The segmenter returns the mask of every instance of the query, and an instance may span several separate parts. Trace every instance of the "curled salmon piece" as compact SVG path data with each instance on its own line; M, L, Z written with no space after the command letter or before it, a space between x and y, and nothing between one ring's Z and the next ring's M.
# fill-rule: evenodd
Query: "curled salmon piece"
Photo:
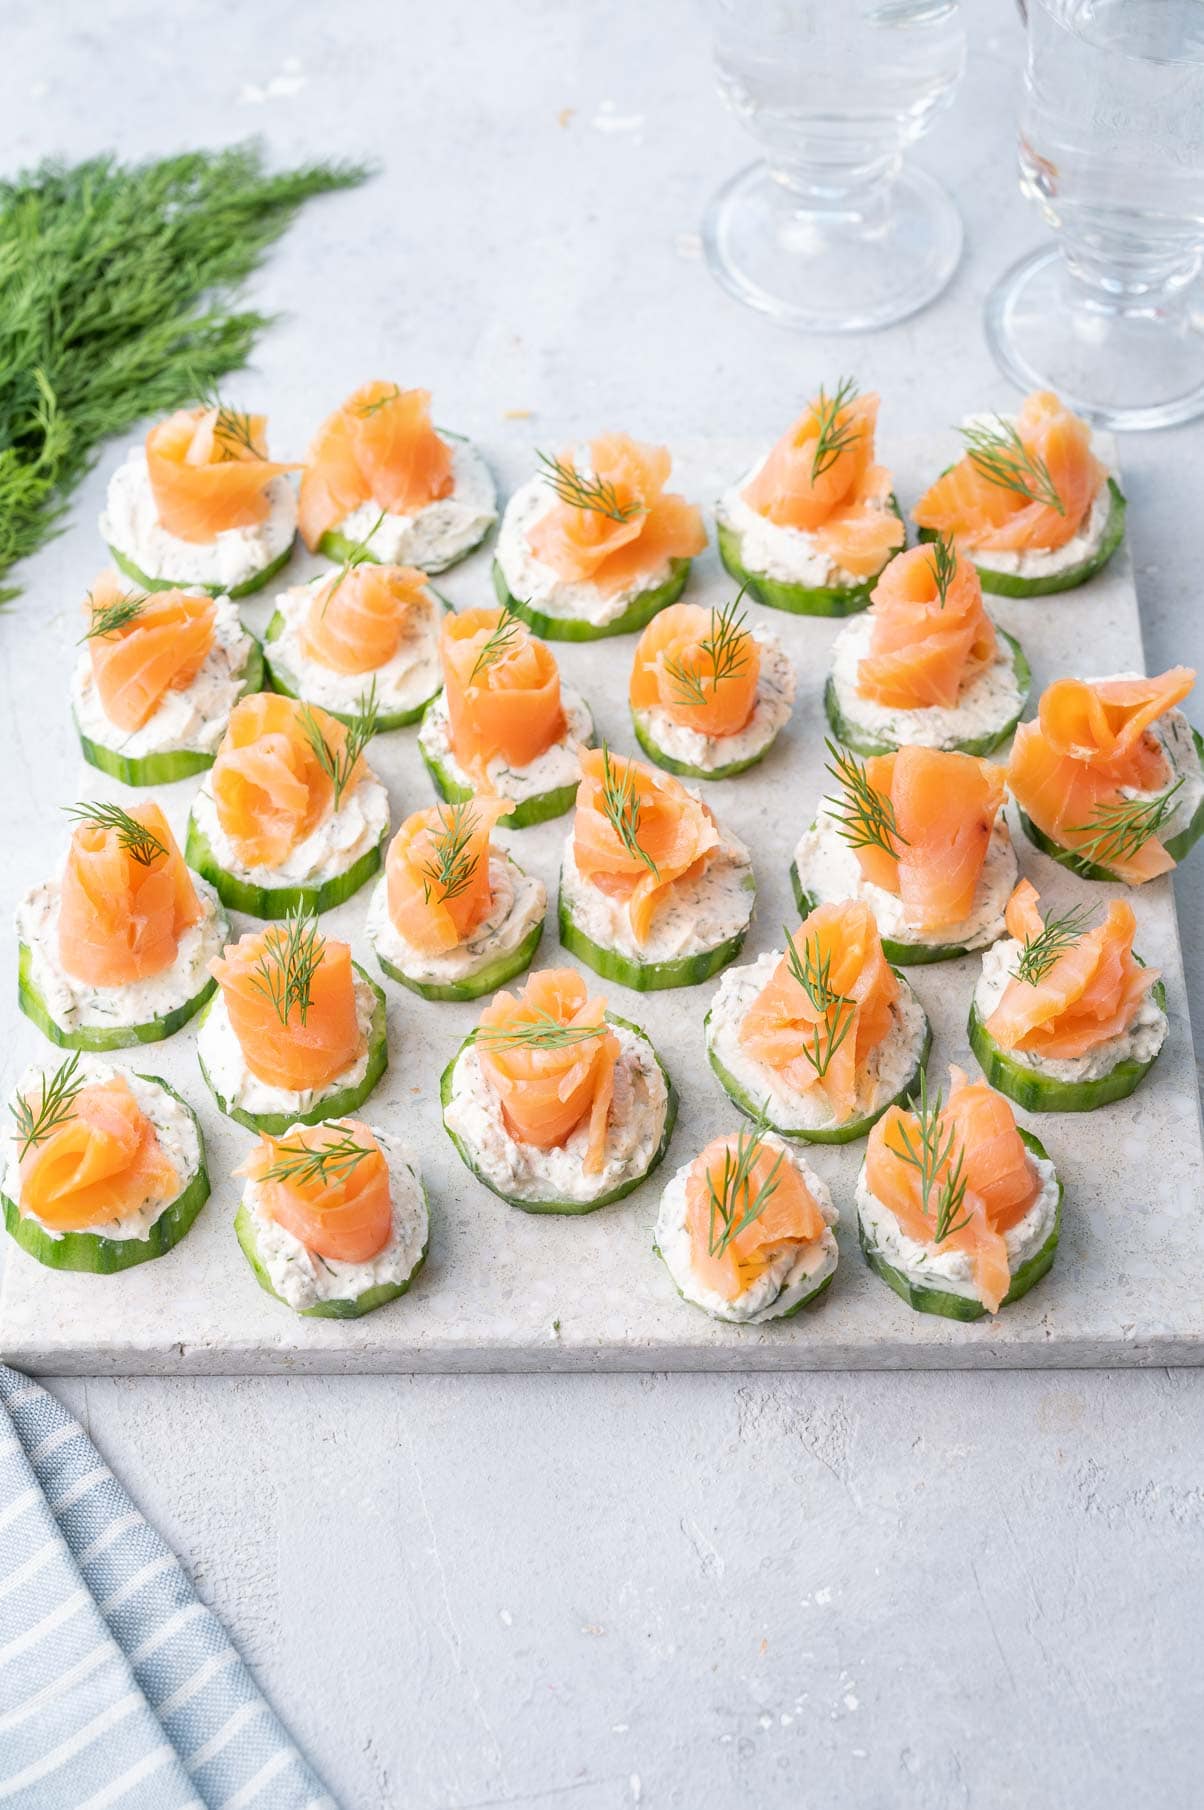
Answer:
M515 808L509 799L480 796L466 804L438 804L410 815L392 838L386 857L386 880L389 917L397 931L409 944L425 953L442 953L462 945L489 913L494 900L490 880L490 836L497 822Z
M118 828L86 818L72 833L61 881L58 927L58 956L66 973L97 987L115 987L154 977L175 963L181 935L201 918L203 909L191 876L161 808L152 802L135 806L126 814L154 840L144 846L148 859L138 859Z
M402 390L395 384L375 380L358 388L321 425L309 450L299 486L299 526L306 545L314 552L324 534L335 528L364 503L391 514L407 516L454 492L453 454L432 425L428 390Z
M541 970L530 975L518 996L501 990L481 1015L477 1045L482 1071L499 1098L505 1125L517 1140L543 1150L562 1145L579 1124L588 1121L587 1151L582 1166L588 1175L602 1170L620 1042L605 1024L606 998L589 996L584 980L575 970ZM558 1027L568 1037L557 1037Z
M380 1253L392 1235L392 1203L388 1163L370 1128L357 1119L344 1119L311 1126L297 1125L280 1138L261 1133L259 1145L235 1173L256 1181L262 1210L318 1257L349 1263L367 1263Z
M730 1302L745 1294L779 1253L815 1243L826 1231L826 1220L797 1166L783 1150L760 1143L747 1167L747 1177L732 1186L734 1168L741 1160L741 1139L733 1135L714 1139L691 1164L686 1183L686 1224L690 1240L692 1267L702 1283ZM723 1223L715 1207L714 1196L724 1202L735 1225L742 1227L730 1239L722 1241ZM768 1196L755 1219L743 1227L740 1223L764 1192Z
M923 1244L934 1244L941 1188L960 1163L967 1188L948 1233L935 1248L968 1252L976 1289L988 1312L997 1312L1012 1283L1004 1234L1025 1216L1040 1192L1040 1177L1019 1133L1009 1103L983 1082L970 1083L962 1070L951 1067L949 1100L936 1120L937 1153L943 1153L928 1200L921 1199L921 1175L907 1154L921 1150L921 1128L917 1114L894 1105L870 1131L864 1174L870 1192L892 1212L906 1235Z
M257 693L243 699L234 707L209 780L219 822L247 866L278 866L332 812L334 793L332 780L319 759L306 723L312 722L336 758L345 746L347 727L319 707L277 694ZM343 793L352 789L366 770L361 756L353 769Z
M672 721L706 736L722 737L736 734L746 726L755 709L760 669L760 649L751 632L741 624L725 632L726 615L692 604L679 602L659 612L645 628L636 647L629 692L631 707L636 710L661 709Z
M155 1126L136 1101L124 1077L115 1076L110 1080L84 1086L73 1099L68 1113L47 1136L28 1148L20 1160L20 1213L33 1216L56 1231L72 1232L126 1219L150 1203L170 1201L179 1190L180 1178L175 1164L161 1146Z
M365 674L382 668L397 654L416 612L427 608L427 575L416 568L384 565L366 561L342 569L315 590L298 635L305 654L327 669L344 674Z
M138 609L129 620L103 632L89 633L87 644L93 680L107 717L119 727L132 732L144 726L169 692L184 690L193 683L213 645L216 605L212 599L172 588L137 599ZM127 597L127 591L115 571L107 570L95 581L85 606L89 628Z
M868 906L860 902L821 903L792 935L792 951L782 956L771 979L750 1006L738 1031L740 1043L755 1059L778 1072L786 1084L802 1095L815 1089L826 1098L838 1124L854 1116L860 1079L869 1055L889 1034L900 983L884 957L876 922ZM832 1002L822 1008L800 978L800 972L810 978L823 976Z
M1007 779L1018 804L1037 827L1065 848L1081 850L1128 882L1136 885L1171 870L1176 863L1155 835L1135 849L1109 848L1105 842L1109 809L1123 803L1122 788L1155 793L1171 785L1172 769L1150 726L1180 703L1194 687L1195 671L1178 666L1154 678L1054 681L1041 696L1037 719L1018 728L1009 763Z
M265 520L271 507L266 487L275 478L300 467L268 459L265 446L266 416L236 413L219 407L179 410L149 430L146 440L147 471L159 522L170 534L190 543L210 543L223 531L257 525Z
M995 630L983 606L981 584L971 561L955 556L954 570L943 597L938 584L934 548L925 544L900 554L888 564L872 594L870 651L858 664L857 689L863 697L893 708L955 707L962 692L995 660L997 649Z
M638 442L624 434L612 433L589 442L588 476L608 504L606 509L580 506L557 497L551 507L533 522L526 537L533 556L567 582L589 583L605 596L636 587L657 573L669 559L690 559L706 547L706 534L700 511L678 494L665 491L672 463L668 449ZM576 471L575 453L571 447L560 455L561 466Z
M1001 765L968 754L907 746L894 753L869 758L865 775L872 789L890 802L897 833L893 838L894 854L872 844L855 850L864 878L901 898L912 922L922 929L937 931L960 923L970 916L997 815L1004 801L1006 771Z
M289 938L296 933L293 925L270 925L263 931L246 934L210 963L209 971L218 981L229 1019L249 1070L265 1084L294 1092L321 1090L352 1065L366 1044L359 1026L351 954L348 944L322 938L315 929L309 933L317 960L302 989L286 993L288 975L296 972L295 960L290 967Z
M566 734L567 722L562 703L560 673L555 659L547 645L533 636L521 620L500 609L477 608L446 615L441 627L439 652L448 714L451 749L458 763L484 787L488 764L499 755L509 767L526 767Z
M675 882L699 873L720 845L719 832L710 811L675 779L637 760L615 755L605 748L586 750L581 757L582 779L578 790L574 826L574 856L579 872L602 892L626 900L631 931L638 942L646 942L655 917ZM617 814L625 833L621 833L607 805Z
M943 533L974 550L1058 549L1074 537L1085 522L1108 473L1092 451L1089 425L1066 410L1052 392L1036 392L1025 400L1014 426L1026 453L1047 473L1059 505L992 482L968 452L938 479L918 502L912 516L920 527Z

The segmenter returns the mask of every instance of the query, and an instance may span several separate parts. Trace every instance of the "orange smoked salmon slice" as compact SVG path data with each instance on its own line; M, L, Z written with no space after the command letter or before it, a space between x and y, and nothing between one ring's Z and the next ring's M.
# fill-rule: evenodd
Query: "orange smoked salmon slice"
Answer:
M725 1160L729 1171L739 1159L739 1138L730 1136L711 1141L691 1166L686 1183L686 1224L690 1239L692 1266L701 1281L727 1300L734 1300L747 1291L779 1252L816 1242L826 1230L826 1222L800 1171L785 1152L763 1145L757 1150L748 1177L731 1201L737 1225L765 1186L773 1186L767 1202L755 1220L736 1234L718 1255L711 1250L722 1234L722 1222L712 1205L712 1189L722 1197L725 1185Z
M730 647L726 652L715 639L720 630L719 613L692 604L677 603L658 613L644 630L637 645L630 683L630 703L634 710L660 709L674 722L706 736L721 737L736 734L746 726L755 709L760 668L760 648L746 627L730 636Z
M505 1124L517 1140L543 1150L562 1145L580 1123L589 1121L587 1152L582 1167L587 1174L598 1174L602 1168L619 1042L605 1026L605 998L589 996L584 980L574 970L544 970L531 974L518 996L501 990L481 1015L478 1046L482 1071L498 1095ZM561 1048L541 1048L529 1042L507 1041L507 1034L524 1025L543 1025L551 1023L583 1034Z
M385 864L389 917L402 938L425 953L442 953L463 944L490 912L493 896L489 877L490 835L498 820L514 809L510 799L479 797L466 804L439 804L413 814L401 825L389 846Z
M1171 767L1150 728L1153 723L1186 697L1194 685L1195 671L1178 666L1154 678L1055 681L1041 696L1037 719L1018 728L1008 768L1008 781L1017 802L1036 826L1066 848L1096 848L1092 858L1135 885L1168 871L1176 864L1155 836L1131 853L1118 855L1099 845L1099 814L1122 802L1121 787L1154 794L1171 784Z
M260 1202L266 1214L320 1258L347 1263L367 1263L385 1247L392 1233L392 1207L388 1163L374 1136L361 1121L349 1119L296 1127L280 1138L261 1133L259 1145L237 1172L258 1182ZM350 1162L337 1155L328 1160L327 1179L294 1175L286 1179L269 1179L268 1172L279 1163L294 1167L304 1151L326 1152L346 1143L367 1153Z
M821 903L790 938L800 965L827 970L828 987L841 1001L821 1012L800 982L788 955L782 956L772 978L747 1011L739 1032L740 1043L752 1057L777 1071L788 1085L801 1094L816 1088L826 1098L838 1123L852 1117L866 1059L890 1032L899 983L884 957L875 921L869 907L859 902Z
M677 881L700 872L719 846L719 833L710 811L671 776L656 772L642 762L594 749L583 752L574 826L574 855L579 872L601 891L626 900L630 925L637 943L646 943L656 912L666 901L668 889ZM608 765L612 787L621 790L629 802L627 822L632 823L642 856L630 851L604 809Z
M699 510L678 494L665 492L672 461L668 449L641 443L618 433L598 437L589 443L589 468L596 483L607 488L613 505L610 514L558 500L529 527L527 538L533 556L567 582L589 583L606 596L638 586L642 580L650 579L671 559L690 559L704 549L707 538ZM560 455L562 465L575 469L575 453L570 447Z
M872 595L870 653L859 662L857 685L859 695L887 706L908 709L955 706L963 690L995 660L996 634L983 606L980 580L971 562L959 558L943 601L937 583L932 547L921 546L900 554L887 566Z
M305 727L307 715L316 723L326 744L337 755L346 742L347 729L322 709L278 694L259 693L241 700L233 710L211 774L212 793L219 822L248 866L277 866L329 815L333 804L333 783L317 756ZM365 769L358 761L347 789L354 785Z
M426 574L414 568L382 565L367 561L341 570L315 592L299 634L304 653L328 669L345 674L367 673L383 667L397 654L417 610L425 610L428 596Z
M499 755L510 768L529 765L567 732L558 666L550 650L518 619L498 609L481 608L446 615L440 631L440 654L452 751L458 763L484 785L488 762Z
M285 998L280 989L281 957L288 945L289 927L274 924L263 931L244 935L210 963L210 972L218 980L231 1024L250 1071L267 1085L297 1092L322 1089L349 1068L363 1050L365 1039L359 1028L350 947L346 944L316 937L321 956L308 983L308 1001L287 1000L287 1022L283 1020L274 1000Z
M895 753L870 758L865 765L869 786L891 802L898 834L894 856L873 845L855 850L864 878L901 898L910 921L923 930L941 930L960 923L970 914L997 815L1004 800L1005 768L992 762L961 753L907 746Z
M269 461L264 445L265 416L234 414L221 408L179 410L151 429L146 438L147 470L159 522L170 534L190 543L210 543L222 531L257 525L266 519L270 506L266 488L271 480L299 466Z
M968 453L935 481L912 512L918 526L947 534L974 550L1056 549L1066 544L1081 528L1107 475L1092 451L1089 426L1067 411L1051 392L1038 392L1027 398L1014 425L1026 450L1045 465L1062 508L990 482Z
M922 1201L919 1170L905 1160L908 1141L913 1151L921 1149L917 1115L893 1105L871 1131L866 1156L866 1181L871 1193L892 1211L906 1235L921 1243L932 1243L936 1223L938 1190L961 1154L967 1187L961 1209L955 1214L951 1231L938 1248L968 1252L979 1296L990 1313L996 1312L1012 1284L1004 1234L1024 1217L1039 1193L1040 1179L1016 1128L1014 1116L1006 1100L983 1083L969 1083L961 1069L950 1068L950 1097L938 1121L941 1150L951 1135L952 1148L937 1174L931 1199Z
M124 1078L117 1075L106 1082L84 1086L72 1102L70 1112L46 1137L28 1149L21 1160L20 1211L61 1232L75 1231L127 1218L147 1204L170 1201L180 1189L177 1167L162 1148L153 1123L140 1108Z
M87 642L93 679L107 717L125 731L136 731L148 721L169 691L183 690L193 683L213 644L216 607L211 597L194 596L179 590L164 590L141 599L137 613L128 622L107 633L90 635ZM100 612L120 602L128 593L115 572L103 572L94 584L85 608L90 626Z
M149 978L169 968L176 959L180 936L201 918L202 910L191 876L159 805L148 803L135 806L127 814L152 835L162 849L143 864L123 845L119 830L86 819L72 833L61 882L58 930L59 959L68 975L97 987L116 987Z
M364 503L391 514L407 516L454 492L453 454L431 424L429 391L401 389L396 385L375 380L360 387L323 422L310 448L300 481L299 524L305 543L313 552L324 534L335 528Z

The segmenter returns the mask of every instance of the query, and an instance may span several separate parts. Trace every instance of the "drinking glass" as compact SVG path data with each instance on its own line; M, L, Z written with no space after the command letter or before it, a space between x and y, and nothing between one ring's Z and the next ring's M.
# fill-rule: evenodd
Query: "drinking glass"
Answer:
M998 363L1022 387L1054 388L1072 408L1100 425L1123 429L1169 425L1204 413L1204 286L1198 281L1204 249L1204 0L1027 0L1028 49L1019 136L1021 187L1059 236L1058 242L1024 258L1003 276L987 300L986 333Z
M704 250L715 277L742 301L797 329L827 332L869 329L903 318L928 303L949 281L961 253L962 224L954 204L936 180L903 164L903 151L951 100L964 69L965 39L957 0L710 0L714 60L721 94L764 152L764 158L738 174L714 197L703 222Z

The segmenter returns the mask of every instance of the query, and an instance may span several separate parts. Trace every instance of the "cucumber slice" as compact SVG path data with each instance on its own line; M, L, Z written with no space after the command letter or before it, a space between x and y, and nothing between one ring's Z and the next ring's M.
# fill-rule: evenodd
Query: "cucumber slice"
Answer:
M676 775L697 780L708 781L730 778L747 770L761 761L776 741L780 729L774 733L758 751L741 760L710 768L702 768L680 760L664 751L655 740L648 726L651 712L632 710L631 715L635 737L642 750L659 767Z
M76 725L84 760L99 770L133 787L169 784L207 770L213 766L217 753L191 749L162 751L140 756L129 756L89 738L79 727L77 719ZM243 681L238 694L238 699L263 689L265 672L264 654L259 642L251 636L251 645L243 671Z
M304 1317L331 1319L352 1319L361 1317L402 1296L407 1292L424 1265L429 1248L429 1235L409 1275L399 1283L381 1283L366 1289L357 1296L320 1301L307 1309L289 1309ZM273 1287L259 1251L254 1223L244 1203L240 1202L233 1223L238 1242L261 1288L284 1306L289 1306ZM430 1207L425 1187L420 1183L424 1201Z
M686 1295L669 1272L679 1298L687 1305L724 1325L747 1326L757 1329L774 1322L792 1319L826 1292L835 1278L836 1271L832 1270L808 1293L799 1299L795 1304L779 1313L770 1313L765 1318L744 1322L738 1321L714 1314ZM654 1255L665 1263L664 1254L654 1241L652 1248Z
M697 985L707 980L724 968L739 954L749 927L748 922L735 934L713 947L690 955L659 962L644 962L597 943L587 936L572 917L571 906L561 893L558 903L559 936L562 945L605 979L616 981L630 989L642 992ZM755 879L751 871L741 885L755 895Z
M269 622L264 636L266 665L270 687L275 693L302 700L305 694L300 688L302 681L277 659L272 657L271 646L285 630L285 617L277 609ZM428 706L441 689L440 684L429 695L413 706L395 711L382 711L377 716L376 732L380 733L408 726L419 720ZM350 727L358 720L355 710L341 711L324 704L320 707L337 720ZM444 609L451 607L445 598L438 597ZM364 673L365 686L371 681L371 673Z
M662 585L636 594L619 616L602 625L548 614L512 595L500 565L495 558L492 570L494 589L500 603L527 623L534 633L547 640L588 641L609 637L642 629L658 612L681 597L687 583L691 564L690 559L677 558L670 561L671 575Z
M382 563L377 555L365 549L362 543L354 540L332 529L320 538L316 551L338 564L343 564L352 557L374 563ZM450 569L479 548L488 537L493 525L491 520L474 540L450 558L437 564L426 566L417 561L406 561L421 570L438 573Z
M489 1191L527 1213L580 1216L623 1199L641 1185L659 1166L668 1148L677 1114L677 1094L668 1071L647 1035L640 1027L616 1014L606 1012L606 1022L630 1030L646 1044L663 1076L667 1092L665 1119L660 1140L643 1172L590 1201L533 1200L508 1194L496 1186L480 1169L462 1140L446 1122L446 1109L451 1099L454 1073L457 1063L464 1052L475 1040L476 1032L471 1033L444 1070L440 1082L440 1095L445 1130L465 1165Z
M52 1043L64 1048L105 1051L162 1041L170 1037L199 1012L206 1004L216 988L216 981L208 975L197 991L178 1006L145 1022L136 1024L90 1025L68 1028L56 1022L32 974L32 953L28 945L21 941L18 946L18 1003L22 1011ZM229 927L224 912L220 914L224 942L228 938Z
M203 590L214 596L225 595L236 598L258 591L286 566L291 558L295 544L295 535L287 547L264 567L237 585L209 584L200 581L149 577L125 554L110 543L109 549L115 563L122 572L146 591L177 589Z
M1011 648L1013 669L1020 691L1020 701L1014 713L996 730L941 745L951 751L958 751L977 756L988 756L1012 736L1028 702L1032 678L1030 665L1018 641L996 625L996 634ZM833 679L830 675L825 684L824 705L829 723L837 739L865 757L893 752L905 744L877 736L864 729L841 709Z
M508 830L528 827L560 817L575 806L579 780L575 779L569 784L531 795L517 803L514 810L504 818L504 827ZM477 793L472 785L457 778L440 758L430 753L420 740L419 751L439 797L448 803L471 802ZM595 738L592 726L586 746L593 746Z
M1093 881L1126 883L1121 876L1106 867L1085 858L1077 852L1058 843L1035 824L1021 807L1016 805L1020 821L1029 840L1042 852L1081 877ZM1181 863L1204 833L1204 799L1202 799L1189 822L1183 829L1164 839L1163 845L1176 863ZM1204 738L1193 726L1192 735L1197 757L1204 766Z
M542 937L544 925L542 919L513 950L486 963L472 973L454 982L436 982L412 978L376 950L377 961L386 975L420 996L434 1001L467 1001L494 992L528 968L533 959Z
M331 876L317 885L263 886L246 880L222 868L207 837L190 814L184 851L187 864L212 884L223 902L231 908L262 919L284 919L294 910L325 912L346 901L380 870L390 831L387 821L380 840L343 873Z
M914 1310L964 1322L976 1321L986 1316L987 1309L979 1301L944 1290L919 1284L888 1263L877 1248L870 1244L859 1215L858 1220L859 1241L867 1264ZM1045 1243L1012 1274L1011 1286L1001 1305L1001 1309L1020 1299L1048 1272L1054 1262L1060 1235L1064 1191L1059 1179L1054 1225ZM1032 1153L1043 1160L1048 1160L1044 1146L1031 1133L1018 1128L1021 1139Z
M1061 572L1040 576L1025 576L994 571L970 557L978 572L982 588L986 592L1020 598L1056 593L1076 588L1104 567L1121 544L1124 534L1126 500L1114 478L1108 477L1109 508L1101 543L1092 554ZM936 537L934 530L920 529L917 537L922 541L933 541Z
M168 1083L158 1076L139 1076L160 1087L186 1109L196 1129L200 1161L180 1194L166 1206L142 1239L115 1239L87 1232L69 1232L55 1238L34 1220L20 1214L19 1206L6 1195L2 1196L6 1229L19 1246L44 1266L55 1269L110 1275L164 1255L184 1238L210 1195L210 1185L205 1163L203 1133L194 1111Z
M843 617L863 611L870 602L871 594L889 559L875 573L853 585L813 587L776 579L747 567L742 559L742 535L721 520L717 525L718 547L723 566L753 597L766 606L797 614L827 617ZM906 524L893 493L890 499L891 510L904 525L904 542L890 554L891 559L906 546Z
M959 958L965 954L979 952L967 945L951 944L925 944L897 941L883 935L880 939L883 951L889 963L894 966L929 965ZM790 873L793 892L801 918L806 918L820 903L819 899L804 888L796 864L792 860Z
M1019 1057L1003 1050L988 1032L975 1004L971 1004L967 1030L968 1040L989 1084L1030 1112L1086 1112L1130 1096L1157 1059L1158 1052L1146 1062L1131 1058L1122 1059L1107 1074L1077 1083L1058 1080L1033 1068ZM1152 990L1152 996L1164 1013L1166 1009L1165 987L1159 980Z
M388 1068L386 1005L384 992L356 962L352 966L355 976L371 987L374 997L373 1013L368 1036L368 1061L365 1073L359 1083L325 1092L304 1113L290 1108L279 1112L256 1113L230 1104L218 1090L198 1049L198 1064L218 1108L226 1116L254 1131L282 1137L295 1123L309 1125L350 1116L367 1100Z

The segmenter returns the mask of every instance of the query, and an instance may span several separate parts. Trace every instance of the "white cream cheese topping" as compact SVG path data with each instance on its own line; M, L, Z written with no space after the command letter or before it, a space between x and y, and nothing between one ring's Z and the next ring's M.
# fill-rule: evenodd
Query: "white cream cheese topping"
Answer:
M387 835L389 824L389 800L384 787L369 768L362 779L343 795L339 809L328 814L303 841L298 844L279 867L248 866L243 863L237 849L220 824L208 780L197 794L192 809L193 821L206 837L220 867L245 882L266 887L321 883L346 872Z
M449 496L433 501L409 515L386 513L382 521L380 507L371 500L359 506L337 525L336 531L351 542L365 545L374 558L385 564L412 566L434 574L455 563L477 545L496 521L496 492L492 476L483 457L469 442L449 435L439 435L452 453L453 490Z
M710 950L747 930L755 906L755 880L749 851L738 838L720 829L720 843L699 874L673 882L662 894L645 943L638 943L632 931L627 899L603 892L582 875L576 864L573 833L566 840L560 878L560 897L577 928L594 943L632 960L650 964L679 959Z
M499 754L486 764L487 787L496 795L505 796L517 804L552 791L576 785L580 778L580 754L593 741L594 726L591 712L582 697L571 687L562 683L561 697L566 723L566 733L528 764L512 768ZM418 738L421 749L428 759L442 767L454 783L475 792L479 785L456 758L450 746L450 724L445 693L440 692L425 712Z
M102 539L132 562L148 578L183 586L193 584L218 587L226 592L249 581L290 548L296 531L296 495L288 476L273 477L265 487L269 500L269 510L262 523L221 531L212 542L189 542L167 532L158 519L143 446L132 448L109 482L106 505L99 524Z
M636 586L605 594L589 581L567 581L533 555L528 538L531 528L556 505L556 494L542 476L536 475L512 495L504 511L496 551L497 561L511 596L548 615L601 627L621 616L635 596L667 584L674 568L668 558L640 578ZM588 462L578 459L578 470L588 472Z
M1110 1073L1122 1060L1151 1061L1159 1052L1170 1029L1167 1017L1148 990L1126 1029L1076 1058L1050 1058L1028 1050L1002 1049L1007 1059L1053 1080L1070 1083L1092 1081ZM1024 944L1009 937L997 942L984 952L982 970L974 992L974 1004L984 1024L998 1006L1020 960Z
M197 1052L212 1085L229 1109L238 1108L256 1115L293 1113L306 1114L335 1093L358 1086L367 1072L370 1054L369 1039L378 998L372 985L361 973L353 971L357 1023L361 1039L361 1049L351 1064L320 1089L293 1090L268 1084L250 1070L230 1018L220 986L217 990L197 1036Z
M306 584L296 586L276 596L276 607L283 624L280 633L265 644L266 658L295 695L336 713L355 714L362 697L374 682L381 716L417 710L441 688L438 648L442 607L428 590L406 617L402 639L394 655L380 667L357 673L342 673L322 664L306 651L301 633L316 593L331 577L325 573Z
M716 519L740 538L739 559L747 571L778 581L810 588L856 588L866 583L865 578L849 572L818 547L812 532L775 523L755 510L741 494L765 466L768 452L740 480L722 495L716 506ZM894 514L888 502L883 503L883 513Z
M753 712L744 727L730 736L709 736L676 721L662 708L656 707L635 713L656 748L673 759L705 772L755 758L768 748L792 713L796 681L794 667L780 642L769 630L759 626L752 631L760 651L760 665Z
M849 723L866 736L896 746L913 745L944 750L1000 732L1022 709L1023 697L1016 675L1014 650L998 633L996 658L963 689L954 707L932 706L910 709L878 703L862 695L858 687L858 665L870 654L873 623L868 613L852 619L836 638L833 647L831 678L838 708Z
M367 938L377 954L412 980L433 984L452 984L463 981L514 952L546 915L547 895L543 882L525 873L503 850L491 845L489 864L489 880L492 898L490 910L464 942L445 952L422 951L403 937L389 915L387 878L383 876L373 891L367 918Z

